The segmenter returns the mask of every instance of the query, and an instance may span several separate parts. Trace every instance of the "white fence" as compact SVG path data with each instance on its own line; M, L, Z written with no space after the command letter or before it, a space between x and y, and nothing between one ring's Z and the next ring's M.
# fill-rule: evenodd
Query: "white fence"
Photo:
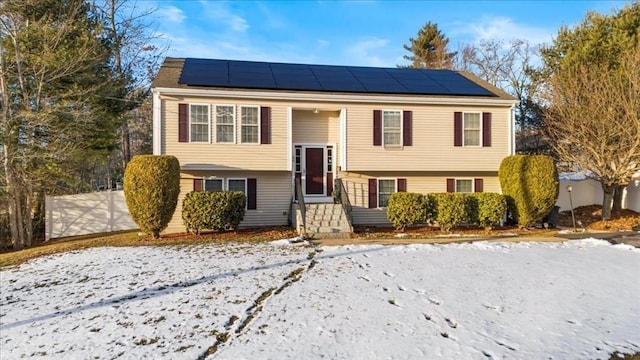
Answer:
M60 196L46 196L46 205L45 240L62 237L108 232L137 229L138 227L132 219L127 208L123 191L106 191L90 193Z
M570 203L569 194L567 190L567 186L572 186L572 199L574 208L582 206L597 204L602 204L603 198L603 192L599 182L591 179L583 180L560 180L559 195L556 205L560 207L560 211L570 210ZM640 182L633 180L626 188L622 204L624 208L640 212Z

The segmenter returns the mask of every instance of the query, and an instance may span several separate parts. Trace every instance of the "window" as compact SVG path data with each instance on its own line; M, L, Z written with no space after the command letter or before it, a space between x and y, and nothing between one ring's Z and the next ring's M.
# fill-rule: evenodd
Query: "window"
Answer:
M205 178L204 181L204 190L207 191L222 191L223 189L223 181L222 179L214 178Z
M259 107L241 107L241 143L259 143Z
M222 105L218 105L215 107L216 111L216 143L235 143L235 107L231 105L232 106Z
M463 120L463 130L464 146L480 146L481 126L481 113L464 113Z
M190 142L210 142L209 119L209 105L197 105L191 104L189 113L190 125Z
M228 179L227 182L227 190L232 191L240 191L244 193L245 195L247 194L246 185L246 179Z
M383 119L383 146L399 146L403 144L401 142L402 138L401 136L402 132L401 128L402 122L402 115L401 111L394 111L384 110L382 115Z
M295 172L301 172L301 147L297 146L295 148Z
M378 179L378 207L387 207L389 199L391 195L396 192L396 179Z
M456 179L455 188L455 192L464 193L469 193L473 192L473 180L471 179Z

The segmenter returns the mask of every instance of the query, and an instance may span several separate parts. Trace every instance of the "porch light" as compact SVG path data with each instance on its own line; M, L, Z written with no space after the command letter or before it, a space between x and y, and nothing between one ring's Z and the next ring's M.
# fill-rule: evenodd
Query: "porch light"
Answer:
M314 108L313 111L314 114L318 114L319 112L320 111L316 108Z

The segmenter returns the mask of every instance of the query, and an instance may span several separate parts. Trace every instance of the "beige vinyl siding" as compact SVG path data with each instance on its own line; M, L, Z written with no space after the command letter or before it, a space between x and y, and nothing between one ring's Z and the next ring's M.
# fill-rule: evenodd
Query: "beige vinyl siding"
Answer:
M257 210L246 210L244 221L240 225L241 228L265 226L287 225L292 194L291 179L290 173L282 171L278 172L267 171L261 172L227 171L194 171L196 172L181 173L181 189L177 206L174 214L165 233L184 232L185 230L182 220L182 202L187 193L193 191L193 179L212 176L225 179L230 178L255 178L257 185Z
M503 158L509 154L509 131L510 111L508 107L445 106L441 105L408 106L388 105L382 104L378 106L366 105L348 106L347 163L349 171L391 171L395 170L412 171L497 171ZM373 109L386 109L409 110L413 112L413 146L406 146L402 148L388 148L373 145ZM454 147L454 115L456 111L465 112L492 112L492 147Z
M200 165L213 169L279 170L286 170L288 165L287 116L287 109L286 105L239 99L199 98L194 97L176 100L166 98L162 100L162 153L176 156L182 166L189 165ZM210 105L210 121L211 143L194 143L178 142L178 107L180 103L206 104ZM271 144L240 144L241 129L240 112L240 106L271 106L271 112ZM236 120L235 124L236 144L221 144L215 143L215 105L235 105L236 111Z
M385 172L370 172L364 173L344 172L339 174L342 179L349 195L349 199L353 208L353 221L355 225L365 225L370 224L374 225L391 226L386 217L386 208L369 208L368 193L369 195L368 182L369 178L383 178L388 179L403 178L407 179L407 192L428 193L447 192L446 183L447 178L469 179L482 178L484 182L484 192L501 192L499 181L496 172L488 173L467 173L453 172L444 174L442 173L425 173L415 172L407 173L399 172L395 173Z
M292 138L294 144L303 144L307 143L314 144L337 144L339 141L339 111L323 111L316 114L308 110L293 110Z

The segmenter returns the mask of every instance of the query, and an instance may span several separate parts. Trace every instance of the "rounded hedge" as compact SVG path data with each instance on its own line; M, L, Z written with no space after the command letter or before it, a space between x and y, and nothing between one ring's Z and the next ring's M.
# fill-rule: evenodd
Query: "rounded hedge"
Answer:
M436 220L442 230L449 231L455 227L467 222L472 215L469 214L470 209L465 194L461 193L434 193L437 211Z
M243 192L235 191L194 191L187 194L183 202L182 209L182 217L184 225L188 232L194 232L199 235L201 230L206 229L218 231L232 229L237 231L240 223L244 218L245 213L246 197Z
M126 201L131 216L141 230L155 238L159 238L159 234L166 228L175 211L180 190L180 166L178 161L174 156L162 155L137 155L129 162L125 170L123 184Z
M506 198L509 211L520 227L529 227L542 220L551 211L557 200L559 187L558 173L553 159L545 155L513 155L503 159L499 171L499 178L502 191Z
M399 192L391 194L388 202L386 214L388 219L395 228L402 231L408 226L426 223L428 211L426 204L426 196L417 193Z

